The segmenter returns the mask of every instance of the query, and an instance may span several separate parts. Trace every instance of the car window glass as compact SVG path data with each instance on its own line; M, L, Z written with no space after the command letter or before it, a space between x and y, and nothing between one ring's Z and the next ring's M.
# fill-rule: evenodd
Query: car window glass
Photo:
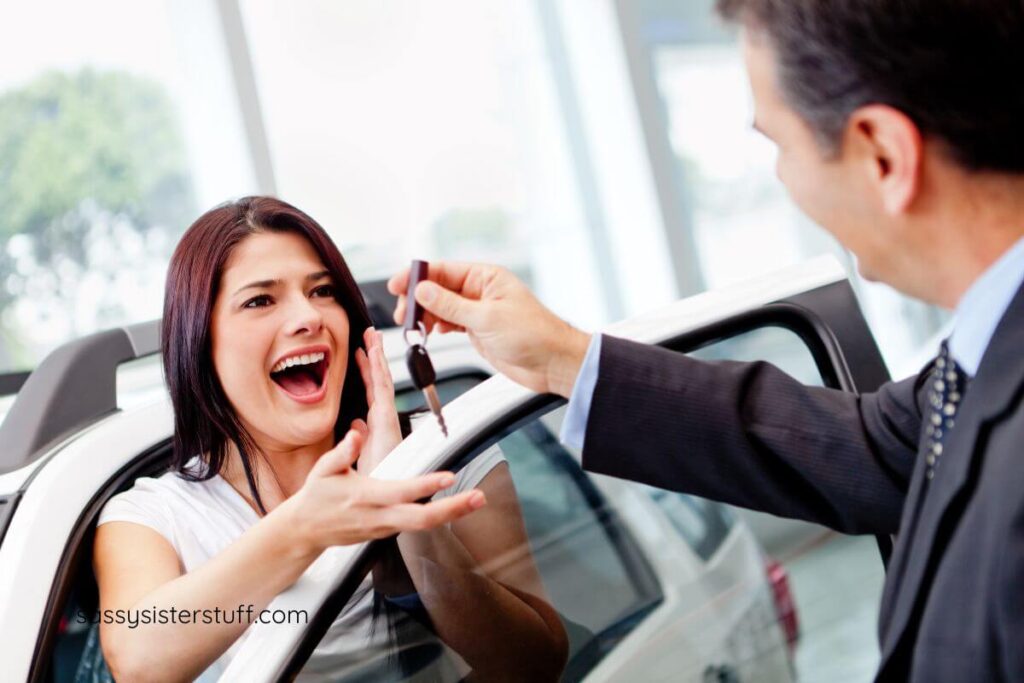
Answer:
M794 650L794 667L799 680L860 681L872 678L879 658L876 634L877 612L885 576L875 539L869 536L854 537L837 534L822 527L722 505L670 492L654 492L655 497L682 536L696 538L694 546L702 557L714 551L715 530L695 524L694 506L706 505L709 513L700 519L714 524L716 510L734 515L757 536L767 556L782 563L769 569L779 619ZM807 345L794 332L782 327L762 327L707 346L688 355L708 360L767 361L806 385L820 386L825 383Z
M821 374L810 351L806 345L793 331L780 327L769 326L755 329L706 346L687 355L705 360L766 361L771 363L787 374L806 385L819 386L823 384Z
M687 354L703 360L720 360L743 361L765 360L807 385L822 386L822 378L810 351L794 332L780 327L762 327L710 344ZM736 513L728 506L687 494L647 487L648 493L664 512L676 531L702 559L708 560L725 540L736 518Z
M303 675L322 675L338 681L401 680L447 681L488 680L499 674L513 680L582 680L603 665L641 680L741 673L766 681L790 681L791 671L784 630L778 623L761 557L750 533L736 527L731 511L716 503L583 472L578 455L557 440L566 408L562 403L481 438L478 444L454 466L469 487L476 481L488 493L490 519L459 535L477 561L478 591L448 586L451 558L440 557L437 544L420 544L426 555L417 558L406 534L390 550L392 562L377 563L341 612L319 615L331 624L303 669ZM505 476L513 504L502 503L500 492L487 488ZM717 551L724 556L718 568L704 561ZM507 598L499 610L488 604L496 596ZM520 527L523 535L508 534L507 527ZM557 657L564 646L564 665Z
M664 512L675 530L703 560L708 561L725 540L735 521L735 513L728 506L691 495L646 486L648 493Z
M303 671L345 681L393 679L459 681L471 676L487 681L500 672L517 680L580 680L663 603L664 596L646 551L619 514L618 501L583 472L575 456L557 441L564 406L485 439L454 466L461 480L456 489L477 485L488 494L489 505L462 527L457 523L428 543L404 533L384 554L391 553L390 561L379 561L345 607L337 615ZM459 569L458 557L473 557L473 563ZM457 552L448 556L440 548L450 542Z

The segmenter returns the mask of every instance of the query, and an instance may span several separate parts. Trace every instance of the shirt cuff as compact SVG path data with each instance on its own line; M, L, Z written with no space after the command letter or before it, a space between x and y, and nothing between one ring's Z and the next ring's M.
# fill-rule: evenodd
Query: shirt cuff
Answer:
M562 444L578 449L582 449L593 396L598 376L601 345L601 334L594 333L574 385L560 433L560 440Z

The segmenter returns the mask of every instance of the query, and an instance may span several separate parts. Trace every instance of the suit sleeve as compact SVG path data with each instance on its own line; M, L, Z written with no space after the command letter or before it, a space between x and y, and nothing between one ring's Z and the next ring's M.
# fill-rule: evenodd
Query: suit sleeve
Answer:
M783 516L815 522L845 533L895 533L915 458L921 421L922 384L925 374L882 386L877 392L859 396L828 388L804 386L768 363L703 362L669 350L605 336L602 344L599 373L590 408L582 457L585 469Z

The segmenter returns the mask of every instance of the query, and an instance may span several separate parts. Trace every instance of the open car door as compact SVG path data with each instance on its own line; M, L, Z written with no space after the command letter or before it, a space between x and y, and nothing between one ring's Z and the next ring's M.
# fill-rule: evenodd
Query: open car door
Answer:
M467 391L445 407L449 438L426 420L372 474L394 480L440 469L455 469L467 486L483 486L488 492L491 527L483 523L450 530L474 566L445 563L430 555L429 544L398 541L331 548L269 606L278 613L303 613L307 619L253 624L221 681L329 680L336 681L411 680L489 680L496 672L516 681L548 673L560 680L793 680L793 670L784 630L773 612L759 548L724 505L582 472L578 454L558 443L566 401L555 396L535 394L498 375ZM829 256L745 283L685 299L657 311L610 326L603 332L705 358L770 361L801 381L852 392L871 392L890 378L841 266ZM389 557L410 566L391 588L380 580L396 566ZM563 650L564 662L546 670L552 642ZM525 633L542 634L536 653L528 649Z

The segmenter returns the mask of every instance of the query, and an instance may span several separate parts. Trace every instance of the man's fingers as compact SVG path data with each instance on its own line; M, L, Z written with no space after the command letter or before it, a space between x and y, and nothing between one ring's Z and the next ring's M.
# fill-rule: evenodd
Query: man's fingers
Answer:
M358 458L364 439L363 435L357 430L350 430L340 442L333 448L325 453L319 458L311 469L307 478L329 476L335 474L341 474L349 471Z
M398 298L393 316L396 324L400 326L404 325L407 305L408 301L406 296L402 293ZM421 319L428 331L432 331L435 325L438 324L438 318L428 311L424 311Z
M480 295L480 283L485 279L483 275L493 267L481 264L441 261L429 263L428 280L438 284L443 288L471 299L478 299ZM406 296L409 279L409 268L404 268L389 280L387 286L389 292L398 297L394 317L395 323L401 325L404 320L407 305ZM436 316L428 314L422 319L428 330L432 330L435 324L439 324L439 332L457 331L463 331L463 325L455 324L449 318L445 324L445 315Z
M396 505L380 510L384 524L393 528L396 532L426 530L454 521L483 507L486 503L485 495L479 489L423 504L410 503Z
M430 281L425 281L418 285L415 292L417 301L427 310L443 322L469 328L475 327L480 321L483 303L463 297Z
M399 480L386 480L370 479L364 483L368 499L377 505L385 506L401 503L412 503L419 500L431 497L438 492L453 485L456 477L450 472L437 472L409 479Z
M392 294L396 296L405 295L408 284L409 268L406 267L391 277L387 283L387 290Z
M438 323L436 328L439 333L444 334L454 332L466 332L465 328L461 326L442 321Z
M475 268L487 267L467 262L439 261L431 261L428 267L428 279L439 284L448 289L455 291L462 291L468 278ZM408 287L409 273L409 268L407 267L397 273L387 282L387 290L395 296L405 295Z

